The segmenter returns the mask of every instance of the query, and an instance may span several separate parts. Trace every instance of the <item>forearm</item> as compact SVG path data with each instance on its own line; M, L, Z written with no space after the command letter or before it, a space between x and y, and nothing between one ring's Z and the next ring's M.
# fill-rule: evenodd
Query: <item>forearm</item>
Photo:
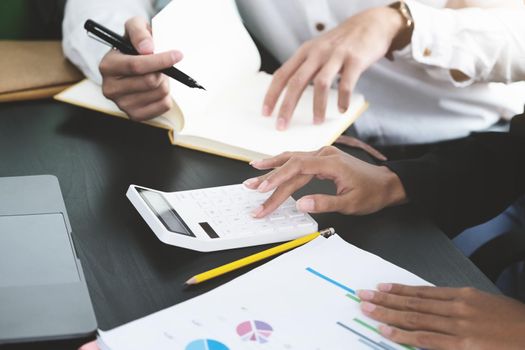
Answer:
M488 8L438 9L427 6L413 0L406 0L407 4L414 19L414 28L410 47L398 55L399 59L413 60L422 65L433 76L460 86L479 81L513 82L525 79L525 68L522 63L525 58L525 46L521 39L525 34L525 6L502 6Z
M525 159L525 146L523 139L502 133L493 133L474 136L465 141L453 143L446 147L417 159L389 162L385 164L400 178L409 200L433 218L439 226L449 234L455 235L465 228L488 220L500 213L520 196L525 193L524 185L525 173L524 167Z
M63 49L66 57L74 63L89 78L99 83L101 82L101 78L98 66L102 58L108 51L108 47L88 37L83 27L84 21L90 18L119 33L124 33L124 24L131 17L138 16L146 18L151 18L152 12L152 0L91 0L87 1L81 0L68 0L66 6L63 24Z
M445 7L449 8L458 9L472 7L490 8L513 7L519 7L523 6L523 0L447 0Z

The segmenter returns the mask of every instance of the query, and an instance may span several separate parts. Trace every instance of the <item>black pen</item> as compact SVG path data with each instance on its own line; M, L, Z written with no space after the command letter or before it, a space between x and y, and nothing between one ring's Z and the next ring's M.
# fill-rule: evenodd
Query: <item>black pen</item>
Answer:
M109 45L119 50L121 53L129 55L140 55L133 46L130 41L114 32L90 19L89 19L84 23L84 28L90 33ZM197 88L207 90L192 78L173 66L161 71L163 73L183 84L191 88Z

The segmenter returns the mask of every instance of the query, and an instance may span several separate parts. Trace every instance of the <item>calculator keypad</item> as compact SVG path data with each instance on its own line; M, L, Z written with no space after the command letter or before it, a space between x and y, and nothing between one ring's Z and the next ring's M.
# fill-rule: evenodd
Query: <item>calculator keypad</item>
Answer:
M182 200L190 200L197 204L206 216L206 221L210 224L220 237L229 238L253 235L264 235L276 233L311 233L317 230L317 224L310 216L297 210L294 199L290 197L277 209L265 218L256 219L251 216L252 211L263 203L272 193L261 193L248 189L243 185L228 186L195 190L178 192L176 196Z

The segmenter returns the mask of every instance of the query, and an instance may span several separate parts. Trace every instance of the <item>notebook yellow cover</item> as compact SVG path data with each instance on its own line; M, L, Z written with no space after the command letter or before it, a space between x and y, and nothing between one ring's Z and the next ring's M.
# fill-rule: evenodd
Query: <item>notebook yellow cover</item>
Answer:
M184 53L184 59L176 66L194 78L205 87L206 91L189 88L171 79L171 96L176 103L174 108L165 114L145 123L169 130L170 140L173 144L244 161L249 161L275 155L287 151L311 151L333 143L342 132L347 129L366 108L367 103L361 94L353 94L350 108L342 115L337 109L337 90L330 91L326 121L320 125L313 125L312 114L313 87L307 88L297 106L289 129L285 131L276 131L274 118L261 116L262 102L272 76L260 71L260 58L257 48L243 25L234 0L174 0L153 19L152 23L156 52L178 49ZM55 99L118 116L125 117L116 105L104 98L98 85L86 80L57 95Z

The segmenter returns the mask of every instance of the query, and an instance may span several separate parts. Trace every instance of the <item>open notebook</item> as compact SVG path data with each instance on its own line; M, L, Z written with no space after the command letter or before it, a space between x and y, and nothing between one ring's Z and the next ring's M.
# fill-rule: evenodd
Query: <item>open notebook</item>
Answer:
M275 130L275 119L261 116L263 98L271 81L271 75L259 71L260 65L260 56L238 13L234 0L174 0L153 19L152 23L156 52L178 49L184 53L184 59L176 66L204 86L207 90L191 89L171 79L171 94L177 105L164 115L146 123L169 130L170 139L173 144L246 161L274 155L287 151L311 151L330 144L365 110L367 105L362 95L354 94L350 108L344 115L337 111L337 91L332 90L328 101L327 120L321 125L312 125L313 87L308 87L300 100L289 129L283 132ZM114 104L103 97L100 87L86 80L57 95L55 99L114 115L126 117Z
M209 292L174 306L108 331L99 331L98 344L101 350L140 350L144 349L221 350L253 349L268 350L330 349L377 350L416 350L412 347L397 344L379 336L377 328L379 323L361 314L357 289L375 289L379 282L396 282L411 285L429 285L429 283L411 273L376 256L347 243L340 237L336 235L329 238L320 237L305 245L283 255Z

